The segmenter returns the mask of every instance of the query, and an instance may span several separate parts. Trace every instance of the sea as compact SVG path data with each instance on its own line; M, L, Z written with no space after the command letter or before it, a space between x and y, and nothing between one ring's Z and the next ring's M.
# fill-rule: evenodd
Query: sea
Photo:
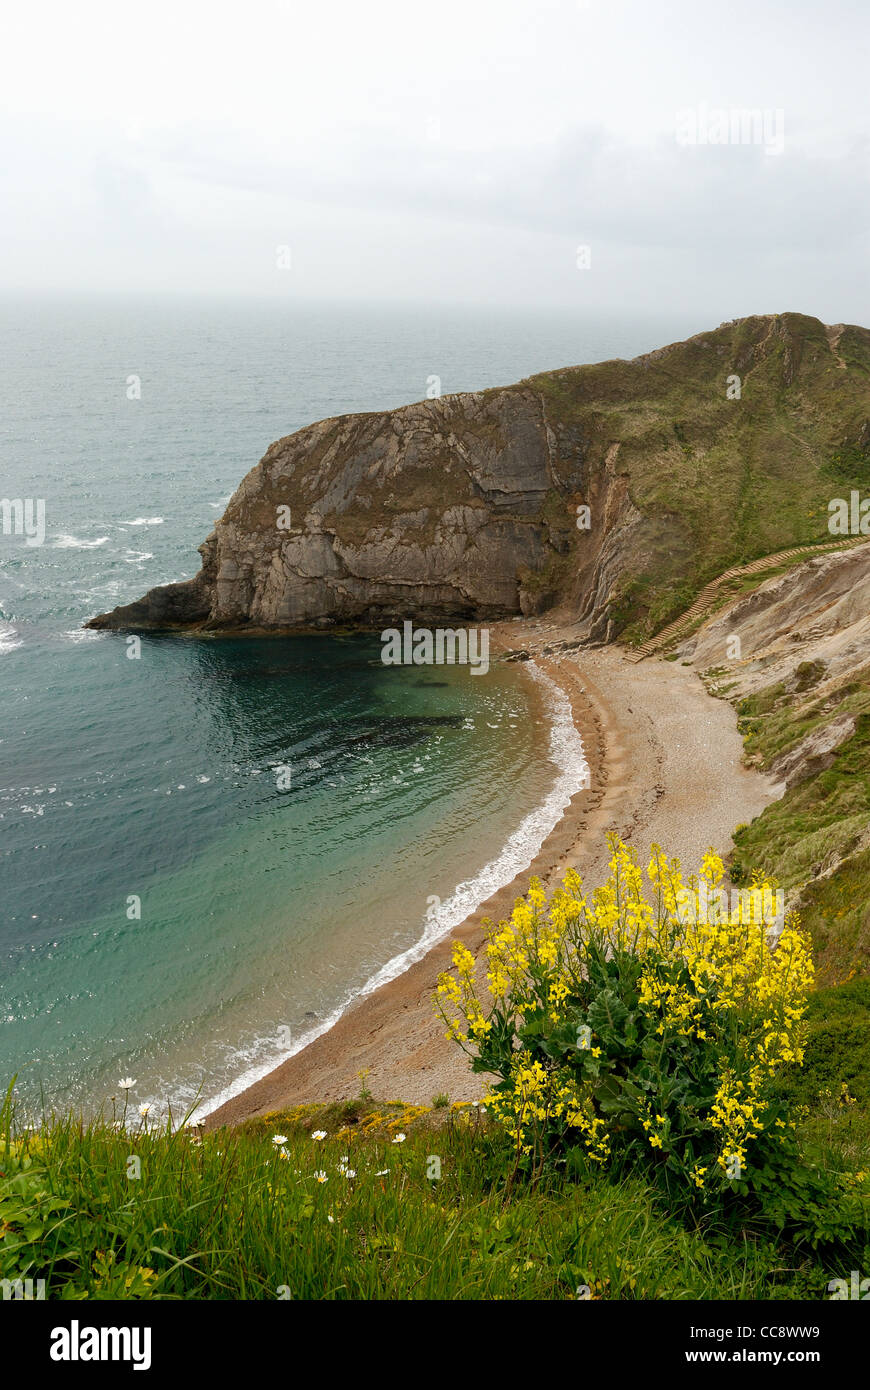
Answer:
M484 677L459 666L386 667L377 635L244 638L145 634L137 657L123 634L86 631L87 618L198 570L198 550L239 483L272 442L322 417L398 406L425 398L437 377L442 394L508 384L537 371L645 352L708 326L682 318L599 319L580 312L162 297L7 297L0 304L0 499L44 505L44 539L33 545L0 517L0 1086L12 1083L25 1113L109 1108L121 1078L134 1078L133 1100L163 1114L206 1113L324 1032L356 998L395 976L530 862L581 782L586 763L565 699L541 672L494 662Z

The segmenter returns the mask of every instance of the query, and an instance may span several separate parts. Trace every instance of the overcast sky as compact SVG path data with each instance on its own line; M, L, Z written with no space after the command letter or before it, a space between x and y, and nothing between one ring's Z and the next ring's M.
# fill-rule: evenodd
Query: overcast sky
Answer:
M0 65L0 288L29 290L186 291L337 299L585 306L596 312L688 311L711 323L749 313L798 309L832 321L870 322L870 103L867 99L870 13L866 0L740 0L713 4L700 0L309 0L28 1L6 11ZM712 144L719 110L766 112L766 136Z

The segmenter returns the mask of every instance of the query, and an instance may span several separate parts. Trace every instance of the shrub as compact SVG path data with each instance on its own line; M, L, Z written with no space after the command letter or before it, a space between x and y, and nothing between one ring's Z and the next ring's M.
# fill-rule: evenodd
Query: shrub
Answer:
M794 1127L776 1080L785 1066L802 1061L805 1003L813 972L808 942L794 915L776 932L771 884L757 880L729 903L721 889L723 862L711 851L704 856L699 875L683 883L678 863L653 846L646 881L632 851L611 836L610 879L587 898L577 872L570 871L549 900L536 879L525 898L517 900L509 922L486 924L487 999L481 998L472 954L459 942L453 949L454 971L440 975L436 1004L453 1036L473 1058L473 1070L498 1076L486 1103L514 1141L516 1165L536 1173L546 1164L641 1165L693 1204L720 1205L731 1195L783 1190L782 1173L795 1158Z

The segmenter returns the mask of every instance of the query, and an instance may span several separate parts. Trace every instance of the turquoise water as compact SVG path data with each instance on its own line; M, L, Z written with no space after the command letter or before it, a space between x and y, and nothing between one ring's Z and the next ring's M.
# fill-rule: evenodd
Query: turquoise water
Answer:
M0 341L0 497L45 499L46 543L29 548L19 535L0 536L0 1078L19 1072L19 1092L30 1103L43 1091L52 1104L99 1104L127 1073L137 1078L136 1100L213 1100L294 1050L360 991L391 972L527 862L570 790L579 763L562 713L555 740L521 670L494 666L484 678L459 669L383 667L376 638L236 639L146 636L139 660L130 660L123 635L82 632L87 617L197 569L196 551L236 485L273 440L316 418L351 410L384 408L422 397L434 372L445 390L486 388L550 366L644 351L697 328L691 324L586 325L561 317L371 310L133 300L5 303ZM127 380L141 380L141 399L127 399ZM290 768L290 787L278 786L281 767Z

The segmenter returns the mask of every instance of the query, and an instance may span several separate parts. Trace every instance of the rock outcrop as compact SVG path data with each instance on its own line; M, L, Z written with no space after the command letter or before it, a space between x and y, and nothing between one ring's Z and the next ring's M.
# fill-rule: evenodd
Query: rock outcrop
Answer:
M736 705L749 760L777 782L782 796L758 817L735 831L734 883L748 884L754 870L774 877L785 892L788 911L797 911L813 942L818 981L831 985L870 970L870 782L870 538L851 549L815 557L767 580L708 620L675 654L685 664L694 665L712 692Z
M528 387L434 399L386 413L348 416L320 422L274 444L234 494L221 521L200 548L203 568L193 580L154 589L139 601L91 621L93 627L301 628L342 624L374 625L398 619L471 621L534 612L553 598L545 578L575 551L576 507L585 495L583 457L557 458L541 395ZM593 503L610 518L610 552L621 524L631 524L633 510L625 483L607 466L592 488ZM605 546L599 568L605 574L609 560ZM589 606L592 629L598 615L594 600Z
M870 663L870 539L852 549L814 557L767 581L705 623L694 636L677 649L677 655L701 671L712 669L727 672L731 686L742 698L779 682L787 695L814 693L834 682L847 679ZM739 660L732 656L739 649Z
M824 532L832 483L825 470L838 450L860 461L870 448L870 332L838 326L835 352L827 329L815 319L789 314L741 320L642 357L541 374L513 387L428 400L388 412L345 416L317 423L273 444L239 486L214 531L201 546L202 568L194 580L162 587L89 623L99 628L303 629L341 625L377 626L409 618L421 622L488 620L560 605L575 619L584 640L605 642L627 626L640 633L664 622L699 577ZM741 383L739 400L729 396L725 383L736 373Z

